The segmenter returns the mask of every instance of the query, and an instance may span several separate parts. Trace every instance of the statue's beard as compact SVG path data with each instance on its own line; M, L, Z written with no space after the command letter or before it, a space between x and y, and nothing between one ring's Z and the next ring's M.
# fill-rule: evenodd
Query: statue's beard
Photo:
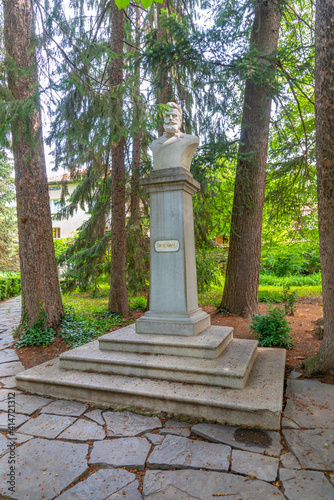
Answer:
M164 128L165 132L169 132L170 133L172 132L177 133L179 131L179 127L176 125L170 125L172 124L166 125L165 123Z

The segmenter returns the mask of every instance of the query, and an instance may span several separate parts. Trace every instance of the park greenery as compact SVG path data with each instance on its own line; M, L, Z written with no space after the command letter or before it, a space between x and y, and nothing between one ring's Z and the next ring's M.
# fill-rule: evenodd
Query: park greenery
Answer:
M263 187L261 254L256 302L283 303L280 309L272 307L266 317L253 316L252 328L263 344L291 346L284 320L285 315L294 313L297 296L322 294L318 229L314 95L314 32L315 6L311 0L296 0L293 5L281 0L272 1L279 28L278 49L264 56L254 44L253 19L267 3L260 0L193 0L188 3L176 0L105 1L99 0L46 1L34 0L35 44L40 86L26 99L17 100L8 85L15 55L5 57L1 13L0 48L0 185L4 194L0 196L0 263L2 271L13 271L12 261L17 251L14 214L11 205L13 198L12 166L7 153L13 146L10 130L17 118L28 124L39 98L51 125L46 140L53 152L54 170L66 169L78 185L66 204L67 184L62 184L62 208L56 218L72 217L80 205L91 216L71 238L54 240L55 253L61 274L60 283L65 310L58 309L59 323L50 327L46 304L28 320L19 345L46 345L54 340L57 330L69 345L77 346L123 323L128 309L145 308L149 285L149 198L140 188L139 179L148 175L152 167L148 144L161 132L162 116L168 101L178 101L183 108L184 132L198 135L202 141L192 163L192 172L203 188L194 197L197 280L201 303L225 309L222 301L228 258L228 242L239 230L230 223L235 212L234 188L239 169L251 164L254 151L240 157L244 91L251 85L264 91L272 105ZM112 283L118 271L114 255L126 256L126 279L119 278L119 288L125 287L127 299L118 300ZM11 275L0 276L0 299L20 292ZM244 176L241 185L251 219L256 200ZM126 217L116 219L115 198L124 200ZM262 338L263 326L276 323L280 328L267 339ZM254 247L250 238L242 247Z

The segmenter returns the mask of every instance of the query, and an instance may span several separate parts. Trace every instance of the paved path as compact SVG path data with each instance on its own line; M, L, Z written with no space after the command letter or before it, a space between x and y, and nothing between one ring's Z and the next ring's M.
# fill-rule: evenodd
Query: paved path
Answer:
M103 500L113 499L192 500L204 500L218 498L260 500L284 498L291 500L334 499L334 386L323 384L317 381L298 380L298 374L293 374L287 385L287 403L282 424L282 432L259 431L219 425L167 420L161 416L144 416L133 413L98 409L74 401L58 400L25 394L15 389L15 374L23 369L12 346L11 328L18 325L20 310L20 298L14 298L0 304L0 498L22 499Z

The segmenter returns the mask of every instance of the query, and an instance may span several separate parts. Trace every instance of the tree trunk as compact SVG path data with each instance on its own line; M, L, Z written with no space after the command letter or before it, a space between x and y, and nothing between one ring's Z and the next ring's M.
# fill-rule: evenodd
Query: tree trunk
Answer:
M305 371L309 375L314 375L320 372L325 373L334 369L334 68L333 64L334 54L334 6L333 2L318 0L316 4L315 49L315 101L316 123L316 143L318 210L319 222L320 254L322 281L324 326L324 334L322 343L318 354L304 362Z
M57 327L63 314L62 304L52 234L52 228L43 142L38 86L37 64L35 48L34 19L31 0L4 0L4 31L8 65L8 87L16 101L29 103L29 111L18 113L12 123L12 133L17 204L19 247L23 303L20 332L23 326L31 326L37 321L39 313L43 308L46 318L46 325Z
M157 104L166 104L169 100L169 93L168 78L167 69L163 69L158 77L157 88ZM158 26L157 33L157 40L160 44L166 38L167 32L166 28L162 27L161 16L160 18L162 9L167 11L167 0L163 0L163 3L157 5ZM160 122L158 130L159 136L163 135L164 131L164 126L163 122Z
M135 22L135 48L136 52L134 72L136 78L135 83L136 88L135 88L133 108L133 128L136 132L133 137L132 152L132 160L131 169L132 173L131 192L131 205L130 209L131 213L131 225L138 226L140 222L140 203L139 188L140 170L141 148L141 130L139 126L140 110L139 112L140 100L140 58L139 54L140 50L140 34L141 30L140 13L140 8L138 4L135 8L136 19Z
M242 124L237 164L227 269L225 286L220 307L244 317L248 317L258 312L258 293L260 262L262 219L265 185L267 154L271 107L271 84L274 72L274 65L272 59L277 49L280 21L280 14L276 1L267 1L257 0L255 14L250 43L250 51L255 51L258 62L257 74L259 82L247 80L245 88ZM260 71L264 76L261 82Z
M124 9L118 10L115 2L111 2L111 49L115 56L110 65L110 81L112 105L112 117L111 134L112 146L111 150L112 154L112 179L111 228L112 232L110 288L108 309L119 313L126 317L130 315L130 311L128 303L126 280L126 246L125 223L125 170L124 155L125 139L122 134L123 124L122 116L123 114L123 104L122 93L123 73L122 69L123 63L123 44L124 30L123 21Z

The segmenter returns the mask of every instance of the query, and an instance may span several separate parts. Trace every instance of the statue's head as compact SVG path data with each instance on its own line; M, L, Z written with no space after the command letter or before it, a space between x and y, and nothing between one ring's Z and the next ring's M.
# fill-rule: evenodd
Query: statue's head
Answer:
M164 116L164 128L165 132L170 133L176 133L180 131L182 124L182 110L180 106L174 102L168 102L167 104L169 107Z

